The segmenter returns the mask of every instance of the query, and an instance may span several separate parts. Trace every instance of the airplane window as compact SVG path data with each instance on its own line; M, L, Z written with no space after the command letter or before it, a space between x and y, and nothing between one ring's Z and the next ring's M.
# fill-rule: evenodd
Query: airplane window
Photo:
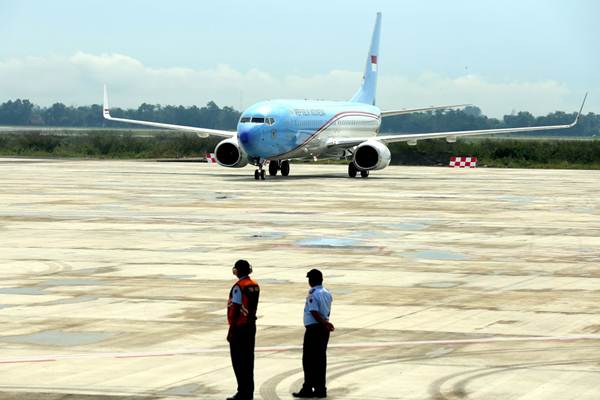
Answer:
M241 123L245 123L250 122L250 117L242 117L240 121Z
M275 122L274 118L270 117L267 117L266 119L266 123L269 125L273 125Z
M263 117L253 117L251 121L253 123L263 123L265 122L265 118Z

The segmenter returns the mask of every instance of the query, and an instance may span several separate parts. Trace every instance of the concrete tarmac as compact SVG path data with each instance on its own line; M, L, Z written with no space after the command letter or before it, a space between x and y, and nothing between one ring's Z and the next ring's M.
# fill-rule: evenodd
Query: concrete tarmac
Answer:
M251 168L233 170L205 164L110 161L69 161L0 159L0 324L0 399L223 399L235 392L235 381L227 350L225 309L228 292L234 280L230 267L237 258L248 258L263 289L259 309L255 378L257 399L288 399L301 383L302 311L307 288L305 273L312 268L320 268L334 297L332 321L337 327L330 341L328 379L330 399L503 399L562 399L595 400L600 399L600 339L574 340L573 335L600 335L600 171L580 171L395 167L373 173L368 179L347 179L345 165L292 165L291 177L254 181ZM537 340L497 341L502 338L530 339Z

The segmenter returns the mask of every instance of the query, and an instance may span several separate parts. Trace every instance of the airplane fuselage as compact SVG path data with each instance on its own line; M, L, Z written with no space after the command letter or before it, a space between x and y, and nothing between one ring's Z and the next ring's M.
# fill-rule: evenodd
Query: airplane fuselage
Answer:
M253 163L262 160L280 160L298 158L325 158L339 156L340 150L328 150L328 141L335 138L366 137L376 136L379 131L381 120L379 107L351 102L319 101L311 100L274 100L256 103L243 112L237 127L237 141Z

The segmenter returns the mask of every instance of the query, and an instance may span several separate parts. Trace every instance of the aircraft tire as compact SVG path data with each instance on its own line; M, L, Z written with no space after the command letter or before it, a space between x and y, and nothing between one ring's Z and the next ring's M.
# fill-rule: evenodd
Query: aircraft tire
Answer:
M365 170L363 170L361 171L360 172L362 178L367 178L369 175L369 171Z
M260 175L259 170L255 170L254 176L255 180L259 180L260 179Z
M348 166L348 173L349 177L354 178L357 176L357 169L354 163L352 162L350 162Z
M265 171L264 169L260 171L260 178L261 180L265 180Z
M288 160L283 160L285 161L281 161L281 165L280 167L282 176L288 176L290 172L290 164Z
M273 160L269 162L269 175L272 176L276 176L279 168L278 161L274 160Z

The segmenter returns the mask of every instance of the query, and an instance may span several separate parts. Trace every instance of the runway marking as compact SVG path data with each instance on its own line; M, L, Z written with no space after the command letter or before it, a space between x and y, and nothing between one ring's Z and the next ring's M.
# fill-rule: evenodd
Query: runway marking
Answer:
M468 339L428 340L380 342L332 343L327 347L330 349L388 348L393 347L428 345L471 344L515 342L561 342L587 340L600 340L600 335L574 335L566 336L512 337L495 337ZM80 353L52 355L34 355L0 359L0 364L10 364L33 363L52 362L64 360L75 360L97 358L131 359L136 358L163 357L219 353L229 353L229 348L222 348L207 348L187 349L179 351L133 352ZM285 345L283 346L274 346L256 347L254 352L280 352L302 350L302 345Z

